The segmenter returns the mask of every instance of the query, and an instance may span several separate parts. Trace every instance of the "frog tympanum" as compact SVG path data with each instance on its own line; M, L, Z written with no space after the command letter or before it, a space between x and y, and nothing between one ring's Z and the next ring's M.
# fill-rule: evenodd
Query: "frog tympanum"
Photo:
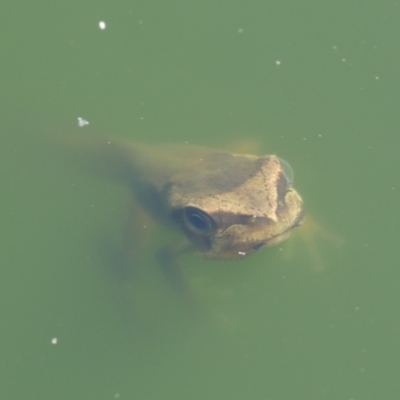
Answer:
M96 136L77 141L74 146L92 168L127 185L141 206L156 219L179 227L184 237L182 243L170 245L158 252L157 258L161 265L174 270L175 259L180 253L191 250L202 256L217 259L240 259L264 247L275 245L286 239L294 228L300 225L304 216L302 199L293 187L291 168L285 161L274 155L257 156L245 154L235 154L223 151L183 144L177 145L151 145L135 144L125 140Z

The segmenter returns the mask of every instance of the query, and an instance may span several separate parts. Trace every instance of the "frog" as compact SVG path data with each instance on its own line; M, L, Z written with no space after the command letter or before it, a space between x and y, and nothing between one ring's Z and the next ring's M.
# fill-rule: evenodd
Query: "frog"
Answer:
M293 230L300 226L305 218L303 199L293 186L293 172L289 164L277 155L271 154L260 156L230 152L222 150L188 144L145 144L114 137L90 135L70 140L69 145L73 145L75 151L89 168L106 177L120 182L128 187L132 195L143 209L156 220L180 232L181 240L159 249L156 254L157 261L180 292L185 285L176 262L182 253L192 252L206 259L231 260L243 259L264 248L279 244L289 237ZM129 245L129 239L124 241Z

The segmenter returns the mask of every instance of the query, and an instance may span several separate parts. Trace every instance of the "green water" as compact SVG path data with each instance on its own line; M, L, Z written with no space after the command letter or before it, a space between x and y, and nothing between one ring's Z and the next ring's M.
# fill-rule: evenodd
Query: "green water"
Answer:
M400 279L398 242L399 212L399 170L400 7L396 2L376 1L195 1L43 2L4 2L0 7L0 78L1 240L0 289L1 297L0 364L0 398L12 400L76 399L307 400L370 400L399 398ZM304 198L308 213L323 228L307 243L297 234L279 247L266 249L240 263L212 262L189 256L180 261L204 300L204 312L192 316L179 301L154 263L154 253L170 234L156 225L143 235L138 276L125 281L104 266L104 243L118 234L127 218L128 193L124 188L100 180L54 158L50 164L41 148L42 133L58 136L71 133L84 135L87 130L149 142L187 142L211 146L232 146L245 142L255 145L259 153L275 153L289 161L295 172L295 186ZM77 128L77 116L89 120L89 127ZM101 20L107 23L105 31L98 28Z

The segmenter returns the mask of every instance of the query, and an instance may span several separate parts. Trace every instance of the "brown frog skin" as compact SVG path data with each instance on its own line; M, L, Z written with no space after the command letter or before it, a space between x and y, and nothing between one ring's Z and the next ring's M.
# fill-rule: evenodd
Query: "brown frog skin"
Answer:
M302 199L293 187L290 165L275 155L258 156L243 154L236 154L208 148L183 144L177 145L151 145L135 144L125 140L100 136L88 137L72 141L76 151L90 168L113 179L117 179L130 187L134 196L145 210L158 220L178 226L184 234L187 240L176 246L170 246L159 253L158 258L161 263L167 258L173 258L184 251L193 250L201 256L217 259L240 259L264 247L275 245L286 239L294 228L300 225L304 215Z

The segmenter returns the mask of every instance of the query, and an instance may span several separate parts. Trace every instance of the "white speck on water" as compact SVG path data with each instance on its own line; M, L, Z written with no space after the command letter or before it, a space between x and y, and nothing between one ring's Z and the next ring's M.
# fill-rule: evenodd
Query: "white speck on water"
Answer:
M51 339L51 344L55 344L54 345L58 343L58 338L55 337Z
M242 256L246 256L246 252L239 251L238 254Z
M102 30L106 29L106 23L104 21L100 21L99 24L98 23L100 29Z
M278 67L279 66L281 65L281 61L280 60L276 60L275 63Z
M77 118L78 122L78 126L81 127L83 127L89 124L90 123L86 120L80 117Z
M243 28L239 28L238 31L239 35L240 34L244 32L244 29Z

